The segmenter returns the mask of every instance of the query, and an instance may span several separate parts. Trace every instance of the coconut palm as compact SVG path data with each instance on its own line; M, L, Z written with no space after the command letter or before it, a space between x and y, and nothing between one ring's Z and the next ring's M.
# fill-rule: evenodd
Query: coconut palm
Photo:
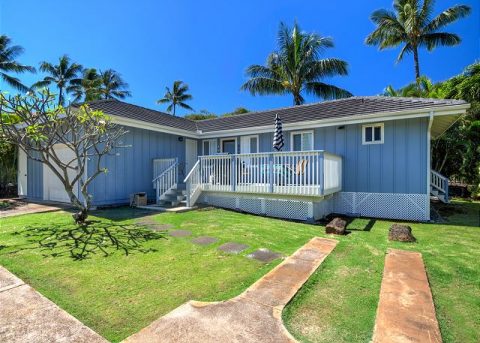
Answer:
M114 98L123 99L129 96L131 96L131 92L127 90L128 84L121 79L121 75L114 70L108 69L100 73L101 84L100 89L100 93L102 98L107 99L112 99Z
M88 68L83 70L82 78L72 87L72 92L74 96L74 102L78 102L83 101L88 102L102 99L102 79L100 75L95 68Z
M393 6L395 11L383 9L377 10L371 15L371 19L377 27L365 40L366 44L378 46L380 50L397 47L403 45L401 50L397 58L397 63L402 60L405 54L412 53L414 58L415 78L420 79L420 73L419 56L418 52L419 48L426 47L429 52L439 46L453 46L458 45L461 41L460 37L455 34L441 31L446 26L468 15L471 10L469 6L463 5L458 5L448 8L432 19L434 0L423 0L423 4L418 0L394 0Z
M184 102L194 99L191 95L187 93L189 89L188 85L178 80L174 81L172 89L166 86L166 92L163 98L156 101L159 104L169 103L169 106L167 108L167 112L172 113L175 117L176 113L176 106L178 106L189 110L193 110L189 105Z
M42 81L35 83L33 87L37 88L44 87L54 84L58 88L59 94L58 101L59 105L64 105L64 93L72 93L80 83L81 79L79 76L83 69L81 65L70 61L72 60L66 55L64 55L59 58L59 62L55 65L46 61L41 62L40 66L40 70L48 74Z
M424 76L417 79L417 82L411 83L401 88L396 90L392 85L387 86L384 91L383 95L393 97L408 97L431 98L441 98L438 87L432 83L430 79Z
M9 75L9 73L14 73L35 72L35 68L30 66L24 65L15 60L16 58L22 54L24 50L21 46L16 45L12 45L11 39L5 35L0 35L0 78L10 86L20 91L25 92L29 90L29 88L22 84L19 79L13 76Z
M281 22L278 34L278 50L269 55L265 66L259 65L252 65L247 68L246 74L250 78L240 89L249 91L252 95L279 94L292 94L295 106L305 102L302 93L312 94L322 99L332 99L352 96L350 92L330 84L322 82L323 78L341 75L347 75L347 62L334 58L319 59L319 55L329 48L333 47L333 40L328 37L323 37L313 33L304 33L296 22L291 29Z

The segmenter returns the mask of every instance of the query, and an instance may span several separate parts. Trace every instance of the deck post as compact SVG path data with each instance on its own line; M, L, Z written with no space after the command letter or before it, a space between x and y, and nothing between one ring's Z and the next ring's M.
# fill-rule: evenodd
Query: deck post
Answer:
M320 195L324 195L324 151L320 152L318 159L319 163L318 173L319 185L319 193Z
M269 192L272 193L274 192L274 169L273 171L274 165L274 157L272 152L270 155L269 153L269 181L270 183Z
M232 155L231 158L231 191L234 192L235 192L236 188L236 179L237 175L236 168L236 155Z

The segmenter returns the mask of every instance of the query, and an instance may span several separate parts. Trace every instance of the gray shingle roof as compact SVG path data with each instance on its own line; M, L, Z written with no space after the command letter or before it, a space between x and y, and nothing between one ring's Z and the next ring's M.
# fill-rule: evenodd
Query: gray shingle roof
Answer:
M92 102L88 105L93 109L101 110L107 114L128 118L194 132L200 130L205 133L224 130L274 125L275 114L278 113L284 124L335 118L347 118L378 113L422 110L466 104L466 102L458 100L450 100L372 96L356 97L291 107L255 112L239 115L199 121L193 121L179 117L175 117L165 113L116 100L103 100Z

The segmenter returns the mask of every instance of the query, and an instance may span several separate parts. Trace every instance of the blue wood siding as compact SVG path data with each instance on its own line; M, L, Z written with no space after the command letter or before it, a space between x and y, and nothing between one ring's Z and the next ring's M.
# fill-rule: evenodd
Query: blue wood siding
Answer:
M428 118L416 118L415 119L388 121L384 121L384 144L362 145L362 125L358 124L332 127L314 128L314 149L319 150L325 150L342 156L344 161L343 186L343 192L364 192L425 194L427 190L426 180L427 164L427 140ZM272 152L273 133L262 133L260 137L260 152ZM284 131L285 146L284 151L290 151L290 131Z
M43 163L38 161L27 158L27 198L34 200L43 200ZM36 156L40 157L40 153L32 153Z
M185 156L185 137L181 142L178 135L173 135L135 128L127 127L128 132L122 139L122 144L130 147L116 149L113 154L105 157L102 161L102 167L106 167L108 171L107 174L101 174L94 180L90 186L89 191L93 196L93 203L96 205L102 205L123 204L128 203L130 194L138 192L147 192L149 199L154 199L155 195L155 191L152 184L153 174L153 159L178 157L180 164L180 178L182 179L185 174L184 168ZM88 165L88 174L91 175L95 168L96 161L92 159Z

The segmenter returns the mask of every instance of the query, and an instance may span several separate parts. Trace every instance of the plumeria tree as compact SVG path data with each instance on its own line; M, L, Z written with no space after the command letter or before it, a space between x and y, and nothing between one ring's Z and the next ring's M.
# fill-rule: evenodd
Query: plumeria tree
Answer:
M108 171L102 165L104 157L112 153L117 148L121 148L120 139L126 132L123 128L113 123L110 117L99 111L92 110L86 105L64 107L59 105L55 96L47 90L36 93L31 93L25 96L19 95L12 96L0 93L0 129L3 133L6 140L25 152L28 158L41 162L48 167L63 185L72 205L80 211L72 215L77 223L84 223L88 216L88 212L92 203L92 197L88 190L89 184L99 175ZM69 149L73 158L65 159L59 155L57 149L59 145ZM90 166L87 174L87 160Z

